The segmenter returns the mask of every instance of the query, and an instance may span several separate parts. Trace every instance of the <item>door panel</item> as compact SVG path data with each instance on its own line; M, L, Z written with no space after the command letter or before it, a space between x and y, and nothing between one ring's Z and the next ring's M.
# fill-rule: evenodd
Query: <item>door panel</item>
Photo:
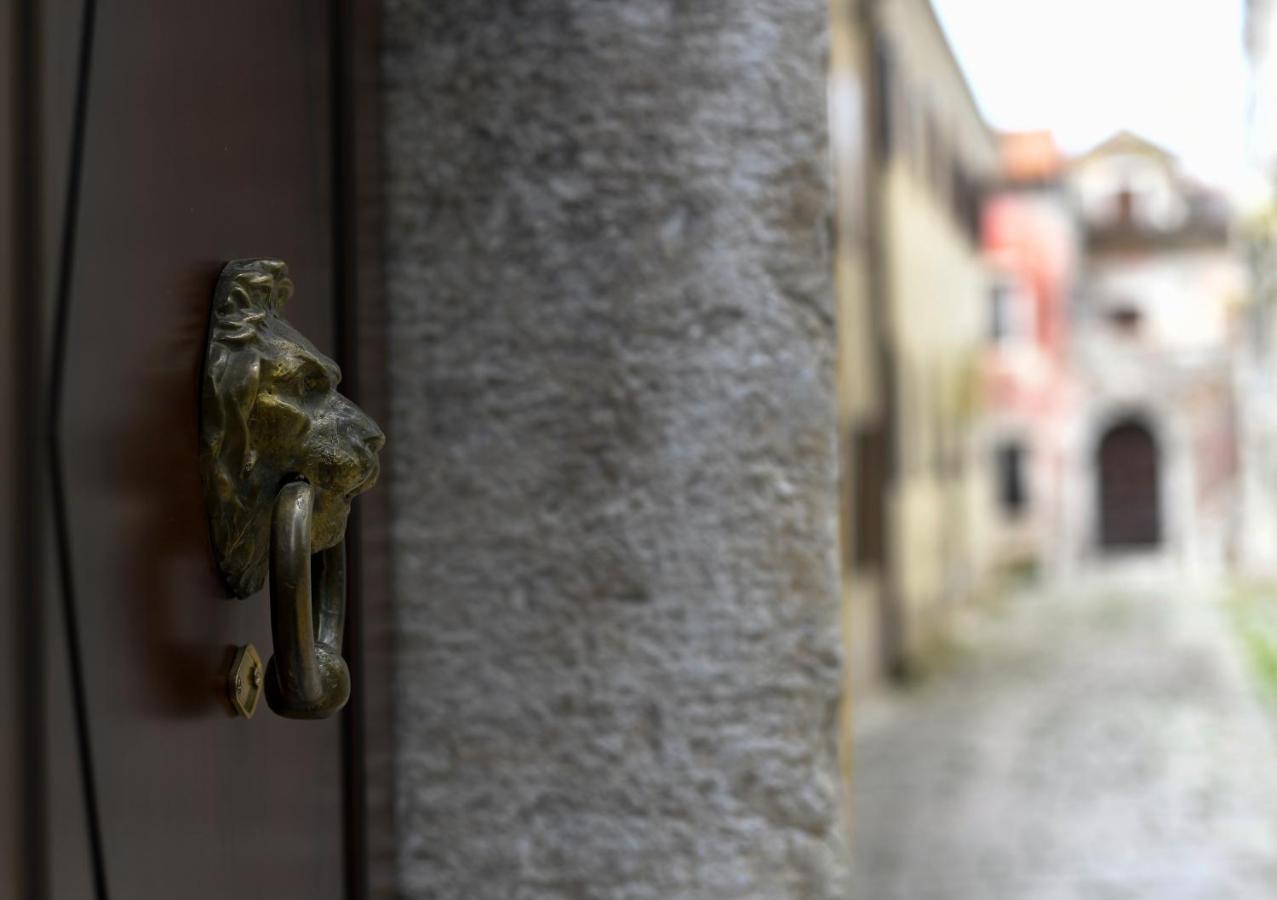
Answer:
M41 334L46 344L42 349L46 359L52 356L47 344L52 340L60 255L69 184L76 95L78 82L78 63L84 20L85 0L37 0L41 11L39 28L41 68L38 85L40 109L40 151L42 250L48 268L43 279Z
M225 700L225 676L234 647L252 640L265 657L272 651L266 597L233 599L221 584L211 553L197 465L199 379L213 283L224 260L248 256L278 256L289 263L297 289L286 315L324 351L334 352L331 90L327 6L310 2L152 2L99 7L89 84L73 274L67 299L59 437L64 493L65 557L81 663L97 827L109 895L124 898L335 898L343 895L340 721L294 722L275 717L263 705L252 722L235 719Z
M44 849L47 867L43 875L48 898L91 898L96 896L87 799L75 712L77 707L58 566L56 523L49 513L50 501L46 471L41 504L41 620L43 668ZM40 281L41 299L34 320L46 390L52 350L61 249L70 180L79 53L84 22L84 0L40 0L39 57L43 64L37 82L40 123L39 197L40 255L45 263ZM43 461L47 464L47 451L41 442Z
M45 634L45 685L44 689L46 806L47 897L59 899L86 900L95 896L92 848L75 717L75 695L62 604L54 591L49 591L52 601L45 604L43 623ZM43 584L50 587L58 584L56 560L48 559ZM56 546L55 536L51 532L52 523L48 521L49 531L44 544L48 549Z

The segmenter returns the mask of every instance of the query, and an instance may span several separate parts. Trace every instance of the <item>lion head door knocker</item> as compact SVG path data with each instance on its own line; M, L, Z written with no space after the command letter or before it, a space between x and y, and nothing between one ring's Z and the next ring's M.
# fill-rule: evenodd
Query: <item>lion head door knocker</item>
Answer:
M337 390L341 370L280 316L293 288L286 265L276 259L233 260L223 268L215 290L202 385L201 463L205 497L217 563L231 591L241 598L260 590L269 575L274 654L264 669L234 673L231 694L239 713L250 716L256 704L256 687L262 687L271 710L290 718L323 718L342 708L350 696L350 673L341 653L345 608L345 529L352 499L375 484L384 436L375 423Z

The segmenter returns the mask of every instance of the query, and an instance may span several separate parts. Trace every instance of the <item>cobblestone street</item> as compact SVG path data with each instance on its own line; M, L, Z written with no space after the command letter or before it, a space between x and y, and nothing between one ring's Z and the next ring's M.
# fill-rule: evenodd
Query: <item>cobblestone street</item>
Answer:
M1223 592L1177 590L1172 581L1148 575L1101 579L1063 591L1018 594L961 628L958 645L939 673L921 685L866 704L860 712L856 753L855 900L1102 900L1128 898L1215 900L1277 898L1277 762L1273 718Z

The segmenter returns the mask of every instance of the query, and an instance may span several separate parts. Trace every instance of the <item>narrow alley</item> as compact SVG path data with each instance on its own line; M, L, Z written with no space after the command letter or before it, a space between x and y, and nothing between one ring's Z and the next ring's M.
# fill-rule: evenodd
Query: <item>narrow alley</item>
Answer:
M856 900L1100 900L1122 898L1245 900L1277 897L1277 713L1256 661L1255 608L1277 603L1258 591L1189 591L1164 576L1126 574L1054 591L1015 593L961 627L940 676L873 701L860 711L856 747Z

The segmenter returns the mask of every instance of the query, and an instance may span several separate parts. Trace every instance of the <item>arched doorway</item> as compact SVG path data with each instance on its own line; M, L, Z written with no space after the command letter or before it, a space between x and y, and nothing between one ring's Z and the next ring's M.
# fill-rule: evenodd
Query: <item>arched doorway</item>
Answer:
M1148 428L1137 420L1126 419L1111 426L1101 440L1098 453L1099 505L1099 535L1101 548L1108 550L1136 549L1156 546L1160 542L1162 529L1159 493L1159 462L1157 445Z

